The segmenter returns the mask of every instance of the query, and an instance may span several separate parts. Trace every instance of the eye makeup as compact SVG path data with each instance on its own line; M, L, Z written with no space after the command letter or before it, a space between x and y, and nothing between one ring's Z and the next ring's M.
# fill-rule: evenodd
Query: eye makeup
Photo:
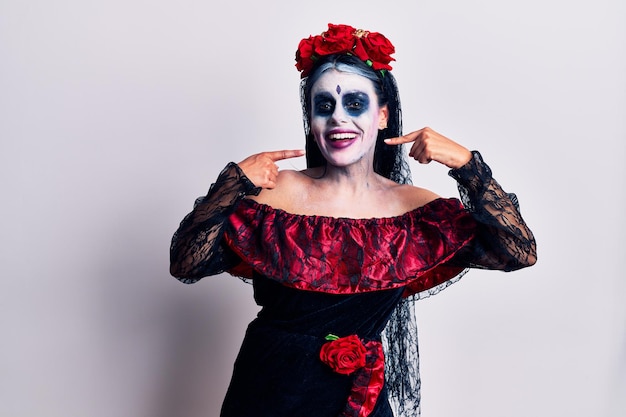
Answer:
M353 117L358 117L369 109L370 101L369 96L365 93L356 91L358 92L352 92L345 94L342 98L342 104L344 108L349 115Z
M360 91L355 91L344 94L341 98L342 105L348 115L352 117L357 117L369 110L370 104L370 99L368 94ZM336 104L336 100L334 96L327 92L320 92L313 97L313 114L319 116L329 116L333 114Z
M315 95L313 99L313 114L319 116L331 116L335 108L336 102L335 98L330 94L325 92L321 92Z

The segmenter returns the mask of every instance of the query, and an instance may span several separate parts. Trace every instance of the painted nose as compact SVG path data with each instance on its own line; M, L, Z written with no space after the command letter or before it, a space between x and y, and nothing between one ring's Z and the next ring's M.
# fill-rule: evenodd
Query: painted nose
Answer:
M347 122L348 118L344 108L341 106L336 106L330 119L331 123L338 125L339 124Z

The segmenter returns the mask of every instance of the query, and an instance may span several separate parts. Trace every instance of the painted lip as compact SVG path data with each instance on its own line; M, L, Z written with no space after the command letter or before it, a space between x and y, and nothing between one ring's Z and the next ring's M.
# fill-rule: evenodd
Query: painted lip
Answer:
M359 138L359 134L357 132L346 130L340 130L331 130L325 134L325 139L329 146L333 148L340 149L346 148L355 142Z

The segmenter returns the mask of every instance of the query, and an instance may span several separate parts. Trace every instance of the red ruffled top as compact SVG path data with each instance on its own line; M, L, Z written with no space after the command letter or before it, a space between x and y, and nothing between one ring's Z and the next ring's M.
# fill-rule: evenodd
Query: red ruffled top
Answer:
M476 222L457 199L440 198L400 216L385 218L358 219L297 215L246 199L239 201L234 211L229 217L224 235L225 243L241 258L242 263L228 272L249 279L256 272L289 287L305 290L337 294L350 294L405 287L405 296L430 289L454 277L465 268L445 265L457 252L470 243L476 230Z

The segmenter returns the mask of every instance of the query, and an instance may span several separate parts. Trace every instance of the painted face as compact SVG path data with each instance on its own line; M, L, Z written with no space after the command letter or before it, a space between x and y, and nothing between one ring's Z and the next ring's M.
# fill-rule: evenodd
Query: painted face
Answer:
M329 163L336 166L346 166L356 163L366 157L369 164L372 160L379 127L387 119L387 109L378 107L378 99L372 81L360 75L332 70L328 70L316 81L311 90L311 129L322 154Z

